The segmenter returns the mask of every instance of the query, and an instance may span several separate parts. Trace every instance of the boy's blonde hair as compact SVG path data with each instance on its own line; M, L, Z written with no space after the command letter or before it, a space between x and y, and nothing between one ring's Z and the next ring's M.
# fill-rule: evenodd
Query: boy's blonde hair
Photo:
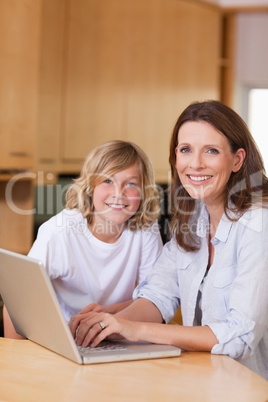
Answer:
M93 222L94 208L92 197L95 187L111 176L137 163L140 169L141 179L141 202L138 210L128 221L128 225L131 230L135 230L139 228L144 228L152 225L158 217L160 212L160 194L155 184L154 171L149 158L140 147L133 143L119 140L114 140L100 145L90 152L86 159L80 174L79 178L75 179L73 183L66 192L66 208L71 209L75 208L79 210L87 220L89 225Z

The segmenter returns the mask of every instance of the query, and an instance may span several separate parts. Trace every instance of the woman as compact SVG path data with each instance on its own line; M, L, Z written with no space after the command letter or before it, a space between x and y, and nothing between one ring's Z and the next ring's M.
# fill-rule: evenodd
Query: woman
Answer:
M268 181L264 172L263 162L252 137L242 119L231 109L216 100L192 104L185 109L175 125L170 144L170 161L173 179L172 188L173 218L171 223L173 238L164 248L162 253L148 277L133 293L135 302L115 316L107 314L91 314L84 311L71 319L70 327L77 344L96 346L104 338L113 334L131 341L142 340L157 343L171 344L186 350L210 351L215 354L229 355L268 379L268 249L267 245L268 227ZM184 326L158 325L171 320L180 304Z

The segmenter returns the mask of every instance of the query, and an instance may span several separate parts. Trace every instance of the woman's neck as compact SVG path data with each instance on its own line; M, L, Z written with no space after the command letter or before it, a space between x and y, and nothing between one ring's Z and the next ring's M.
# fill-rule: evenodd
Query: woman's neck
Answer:
M214 237L217 230L217 228L224 212L224 207L222 203L218 204L215 204L211 206L207 205L206 206L209 214L210 228L210 237L212 238Z
M214 256L214 252L215 250L213 244L211 243L211 239L215 236L218 226L224 212L224 208L223 204L216 204L212 206L206 206L209 214L209 223L208 244L209 254L207 270L209 270L211 265L213 264Z

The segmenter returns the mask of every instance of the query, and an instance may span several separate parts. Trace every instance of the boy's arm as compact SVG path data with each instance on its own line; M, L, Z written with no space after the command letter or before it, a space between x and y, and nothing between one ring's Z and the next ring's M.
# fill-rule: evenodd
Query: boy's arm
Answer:
M13 325L10 317L5 306L3 308L3 313L4 331L4 337L8 338L17 339L24 339L26 338L16 333L15 329Z
M93 312L106 312L111 314L115 314L126 308L133 303L133 300L131 298L130 300L123 302L107 306L100 305L95 303L92 303L87 306L78 313L79 314L81 314Z

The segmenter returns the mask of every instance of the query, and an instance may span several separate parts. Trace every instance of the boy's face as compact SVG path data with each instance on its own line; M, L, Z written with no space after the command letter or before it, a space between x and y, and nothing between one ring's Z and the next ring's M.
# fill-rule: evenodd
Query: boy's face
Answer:
M103 224L108 222L112 224L120 225L132 217L137 211L139 207L141 199L141 176L138 164L134 164L128 168L117 173L112 176L104 178L104 180L94 188L92 199L93 199L94 211L94 224Z

